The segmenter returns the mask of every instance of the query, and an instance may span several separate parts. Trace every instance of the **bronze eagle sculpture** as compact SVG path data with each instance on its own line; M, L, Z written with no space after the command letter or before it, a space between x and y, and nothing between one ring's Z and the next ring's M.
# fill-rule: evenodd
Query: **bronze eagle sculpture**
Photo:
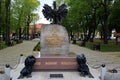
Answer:
M53 24L58 24L61 20L62 19L67 15L68 11L66 4L62 4L62 5L58 7L58 10L56 7L56 3L54 0L53 5L53 9L48 5L46 4L42 7L45 9L42 10L44 17L48 20L52 20L53 22Z

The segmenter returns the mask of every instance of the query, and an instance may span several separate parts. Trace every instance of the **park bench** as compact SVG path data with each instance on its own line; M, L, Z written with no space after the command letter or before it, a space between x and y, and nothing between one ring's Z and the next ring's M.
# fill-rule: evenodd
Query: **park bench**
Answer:
M73 40L72 44L76 44L76 39L73 39Z
M13 40L17 43L16 44L22 43L24 41L17 39Z
M99 52L101 48L100 43L96 43L92 45L92 49L95 50L99 50Z
M13 40L11 40L6 44L9 46L13 46Z

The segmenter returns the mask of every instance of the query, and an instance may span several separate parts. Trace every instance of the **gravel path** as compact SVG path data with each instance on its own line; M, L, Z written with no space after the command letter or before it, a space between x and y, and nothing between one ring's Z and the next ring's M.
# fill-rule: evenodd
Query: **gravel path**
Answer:
M92 66L93 67L98 66L102 64L106 64L109 69L111 69L115 68L119 70L120 70L120 52L110 52L104 53L99 51L95 51L88 49L86 49L86 48L75 45L70 44L70 52L74 52L78 55L83 54L81 53L85 54L85 55L87 58L88 64ZM22 54L26 56L27 56L33 53L33 51L32 51L34 46L36 45L39 40L33 40L31 41L24 41L23 43L15 45L16 46L9 47L2 50L0 50L0 70L4 68L5 64L10 64L12 66L16 65L18 61L20 54Z

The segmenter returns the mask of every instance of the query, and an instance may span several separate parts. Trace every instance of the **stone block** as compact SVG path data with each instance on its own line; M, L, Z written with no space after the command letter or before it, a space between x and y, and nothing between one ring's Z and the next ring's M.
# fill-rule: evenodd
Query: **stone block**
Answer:
M64 27L60 25L54 24L50 24L48 25L43 25L42 29L41 30L41 34L40 41L41 45L40 43L41 49L41 54L68 54L69 52L69 41L68 34L65 28L66 27Z

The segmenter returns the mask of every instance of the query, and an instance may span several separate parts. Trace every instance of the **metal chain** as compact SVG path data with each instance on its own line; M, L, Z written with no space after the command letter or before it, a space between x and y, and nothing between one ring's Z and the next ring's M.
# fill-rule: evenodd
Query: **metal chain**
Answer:
M96 69L100 68L101 66L102 65L94 66L96 65L91 65L87 62L86 62L91 68Z
M10 68L14 70L15 69L17 68L20 62L20 56L17 63L14 67L9 66L11 67Z
M12 68L13 70L17 68L20 63L20 56L17 63L14 67L11 67L10 65L11 70ZM24 57L26 57L25 55Z
M95 69L99 69L101 66L102 65L94 66L96 65L91 65L87 62L86 62L91 68ZM117 69L117 71L120 71L120 66L116 66L118 67L114 67L113 69ZM108 62L110 63L105 63L107 64L111 64L113 62Z

